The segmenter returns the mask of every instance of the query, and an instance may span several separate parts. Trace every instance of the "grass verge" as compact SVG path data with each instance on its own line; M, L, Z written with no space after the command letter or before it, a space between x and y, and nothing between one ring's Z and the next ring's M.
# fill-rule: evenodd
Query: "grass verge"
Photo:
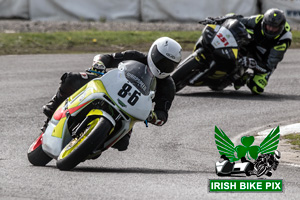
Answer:
M0 54L4 55L7 54L27 54L50 53L77 53L119 51L134 49L142 51L148 50L153 41L158 38L163 36L167 36L175 39L187 50L191 50L195 42L199 36L201 32L175 32L143 31L89 31L76 31L72 32L39 33L0 33Z
M68 53L109 52L121 51L129 49L134 49L142 51L147 51L154 40L163 36L168 36L178 41L182 46L184 51L191 51L201 32L197 31L174 31L170 32L152 31L99 31L90 30L86 31L63 32L45 33L0 33L0 55L13 54L28 54L51 53ZM291 48L300 48L300 31L293 31L293 40Z
M287 139L287 142L293 145L292 148L292 149L299 150L300 150L300 133L296 133L294 134L290 134L283 136L283 139Z

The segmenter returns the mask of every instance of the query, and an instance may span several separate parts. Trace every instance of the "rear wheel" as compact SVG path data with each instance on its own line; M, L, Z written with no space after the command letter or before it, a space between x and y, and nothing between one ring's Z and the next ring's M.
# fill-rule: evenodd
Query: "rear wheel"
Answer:
M225 89L223 88L212 86L208 86L211 90L216 91L223 91Z
M84 121L89 123L85 123L83 130L79 136L71 140L65 147L60 154L57 160L57 167L61 170L70 170L77 166L81 162L85 160L98 146L103 144L106 140L112 127L112 123L103 117L95 118L87 117Z
M42 147L42 140L43 132L30 146L27 153L27 156L30 163L35 166L44 166L52 160L52 158L47 155L43 150Z

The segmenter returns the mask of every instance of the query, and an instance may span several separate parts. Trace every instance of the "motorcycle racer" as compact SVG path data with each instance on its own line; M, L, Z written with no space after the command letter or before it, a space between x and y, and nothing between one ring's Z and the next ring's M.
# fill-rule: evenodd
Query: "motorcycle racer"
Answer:
M127 50L127 51L109 54L99 54L94 57L92 67L84 72L77 73L73 72L66 73L62 75L60 85L56 93L49 103L43 106L43 112L48 118L47 122L52 116L59 105L68 97L91 80L100 76L106 72L106 67L112 68L116 68L120 62L128 60L135 60L147 65L152 73L156 78L156 92L153 101L155 104L154 109L148 118L148 122L158 126L161 126L167 122L168 117L168 113L175 95L175 85L170 75L170 74L177 66L181 60L181 51L182 49L179 43L168 37L161 37L154 41L149 50L147 55L141 52L133 50ZM132 131L130 131L112 147L122 151L126 150L129 144L130 135Z
M249 17L241 18L240 20L247 28L255 40L249 45L252 58L243 62L244 65L251 65L251 67L257 67L265 69L265 71L257 69L255 75L246 83L253 93L258 94L262 93L267 85L271 74L273 73L276 68L278 64L283 58L285 53L289 47L291 43L292 39L292 35L290 25L286 22L286 18L284 14L281 10L274 8L268 10L262 15L258 15Z
M237 91L242 86L246 84L254 94L261 94L266 86L271 75L277 67L277 66L282 60L287 50L290 47L292 40L291 26L286 22L286 18L283 11L276 8L271 8L263 14L255 15L248 17L244 17L240 15L232 15L232 17L237 19L244 24L253 39L247 46L249 55L243 58L239 61L242 66L254 69L254 75L247 74L243 77L235 82L234 86ZM213 23L220 24L231 16L226 16L228 17L206 18Z
M205 25L199 38L195 44L193 52L180 63L177 69L172 75L176 88L176 93L187 86L194 86L199 87L208 86L211 90L220 91L231 85L242 76L245 72L244 68L238 64L238 60L244 55L244 47L250 42L251 38L244 25L236 19L228 19L219 25L211 24L211 22L206 20L198 22Z
M276 150L275 150L274 154L263 154L259 155L255 162L254 163L255 171L254 169L254 174L256 174L258 169L260 165L267 165L268 167L265 173L265 175L270 176L272 176L272 170L276 170L279 164L279 159L281 158L281 154L280 151Z

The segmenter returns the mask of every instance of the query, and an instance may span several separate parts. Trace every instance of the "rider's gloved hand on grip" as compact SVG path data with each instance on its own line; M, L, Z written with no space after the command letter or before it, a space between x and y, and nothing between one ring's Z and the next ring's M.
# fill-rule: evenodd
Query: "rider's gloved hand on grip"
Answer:
M260 73L265 73L269 71L263 68L258 65L255 59L247 57L242 57L242 58L238 60L239 65L245 68L249 68L254 70L255 72Z
M216 20L212 17L207 17L205 20L206 24L216 24Z
M162 126L167 120L164 113L161 111L151 111L151 112L148 118L147 119L148 122L155 125L160 126Z
M206 20L199 21L199 23L204 25L211 24L216 24L216 23L215 19L211 17L207 17L207 18L204 19Z
M104 73L106 70L106 68L103 62L101 61L97 61L97 62L93 64L92 69L92 70Z
M256 60L252 58L246 57L241 57L243 58L239 59L239 61L238 61L240 65L246 68L250 68L252 69L256 68L257 64Z
M96 61L98 62L94 62L91 68L90 67L87 71L94 73L98 75L103 75L106 71L106 67L102 61Z

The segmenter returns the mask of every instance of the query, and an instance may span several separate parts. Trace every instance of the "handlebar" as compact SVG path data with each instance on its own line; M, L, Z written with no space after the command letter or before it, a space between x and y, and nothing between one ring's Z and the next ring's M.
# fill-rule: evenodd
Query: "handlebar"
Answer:
M229 14L231 15L227 15L214 18L212 17L208 17L203 20L199 21L198 23L205 25L210 24L221 24L228 19L236 19L244 17L241 15Z

